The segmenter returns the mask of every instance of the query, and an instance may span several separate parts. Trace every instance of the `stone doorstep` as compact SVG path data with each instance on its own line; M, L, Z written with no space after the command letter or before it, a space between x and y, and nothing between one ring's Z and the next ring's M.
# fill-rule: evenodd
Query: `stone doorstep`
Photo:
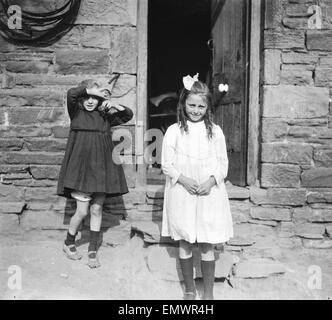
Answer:
M244 261L237 264L234 269L234 276L238 278L264 278L268 277L272 275L284 274L286 272L286 268L281 263L271 259L265 258L257 258Z

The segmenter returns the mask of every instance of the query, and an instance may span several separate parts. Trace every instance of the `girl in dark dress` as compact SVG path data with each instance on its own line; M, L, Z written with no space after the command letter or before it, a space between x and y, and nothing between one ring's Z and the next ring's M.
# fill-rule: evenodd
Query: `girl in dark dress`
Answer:
M117 196L129 192L122 167L116 156L112 154L114 148L110 128L127 122L133 118L133 112L125 106L112 104L109 98L109 93L93 80L85 80L78 87L69 89L67 93L67 108L71 120L70 131L65 154L59 176L57 194L64 197L76 199L77 206L76 211L70 221L69 227L63 249L68 258L75 260L81 259L82 255L76 250L75 239L79 225L90 210L90 240L88 250L89 267L94 268L101 266L97 257L97 244L101 225L103 204L107 196Z

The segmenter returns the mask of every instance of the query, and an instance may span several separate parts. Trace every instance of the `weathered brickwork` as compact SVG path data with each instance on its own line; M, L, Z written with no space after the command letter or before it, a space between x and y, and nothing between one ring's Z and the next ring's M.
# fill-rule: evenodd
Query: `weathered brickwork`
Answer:
M319 8L315 7L318 1L302 0L266 0L264 43L263 97L261 126L262 130L260 188L251 188L251 202L256 204L251 213L253 219L279 220L278 235L284 238L299 237L306 248L324 248L326 242L331 236L332 194L332 139L331 128L332 110L331 106L332 90L332 2L328 0L319 1ZM274 206L274 210L267 210L266 206ZM315 20L316 13L322 13Z
M35 222L34 211L57 209L63 213L65 206L56 205L59 199L55 194L57 181L69 131L69 119L66 108L66 91L84 79L95 78L105 86L115 73L121 74L113 90L115 100L128 106L136 113L137 35L137 0L98 1L98 5L93 1L83 0L78 16L72 29L55 43L47 47L15 45L7 42L0 36L0 193L1 213L20 213L25 209L22 223L28 221L27 216ZM55 9L66 1L23 2L23 9L34 11L42 10L46 12ZM124 164L124 170L130 188L134 188L136 183L136 173L134 165ZM136 116L124 128L128 128L134 143ZM53 214L47 223L55 227L63 223L62 219L55 223L57 215ZM135 148L133 144L132 157L135 153ZM44 219L48 220L46 211Z

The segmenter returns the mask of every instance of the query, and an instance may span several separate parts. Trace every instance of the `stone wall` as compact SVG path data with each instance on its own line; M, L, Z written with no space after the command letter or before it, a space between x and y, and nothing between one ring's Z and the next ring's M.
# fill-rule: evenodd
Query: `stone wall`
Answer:
M256 219L278 221L278 237L300 237L305 247L332 247L332 236L331 232L332 220L332 107L331 103L332 89L332 2L328 0L320 0L321 20L314 20L312 7L318 1L302 0L266 0L264 39L264 55L262 96L261 163L260 188L251 188L251 200L253 204L251 215Z
M136 113L137 37L137 0L96 1L82 0L80 11L73 27L65 36L55 43L47 47L13 45L0 37L0 152L0 172L1 176L0 193L1 213L25 213L30 210L47 210L64 208L64 202L55 195L59 170L63 157L68 134L69 120L66 108L66 92L70 87L75 86L83 79L94 78L106 85L112 74L119 73L120 77L113 91L114 99L130 108ZM30 1L15 1L22 4L22 8L31 11L50 11L61 5L61 1ZM133 165L124 165L129 187L134 188L136 177ZM126 126L133 134L134 140L136 116ZM2 214L0 223L13 218Z

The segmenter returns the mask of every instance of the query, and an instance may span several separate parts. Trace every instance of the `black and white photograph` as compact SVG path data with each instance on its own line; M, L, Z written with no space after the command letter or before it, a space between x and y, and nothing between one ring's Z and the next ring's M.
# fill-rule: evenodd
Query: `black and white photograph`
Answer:
M120 317L138 316L146 318L161 315L199 315L206 317L217 315L216 302L228 300L332 300L332 0L0 0L0 300L106 300L115 302L112 313ZM153 308L153 302L164 302Z

